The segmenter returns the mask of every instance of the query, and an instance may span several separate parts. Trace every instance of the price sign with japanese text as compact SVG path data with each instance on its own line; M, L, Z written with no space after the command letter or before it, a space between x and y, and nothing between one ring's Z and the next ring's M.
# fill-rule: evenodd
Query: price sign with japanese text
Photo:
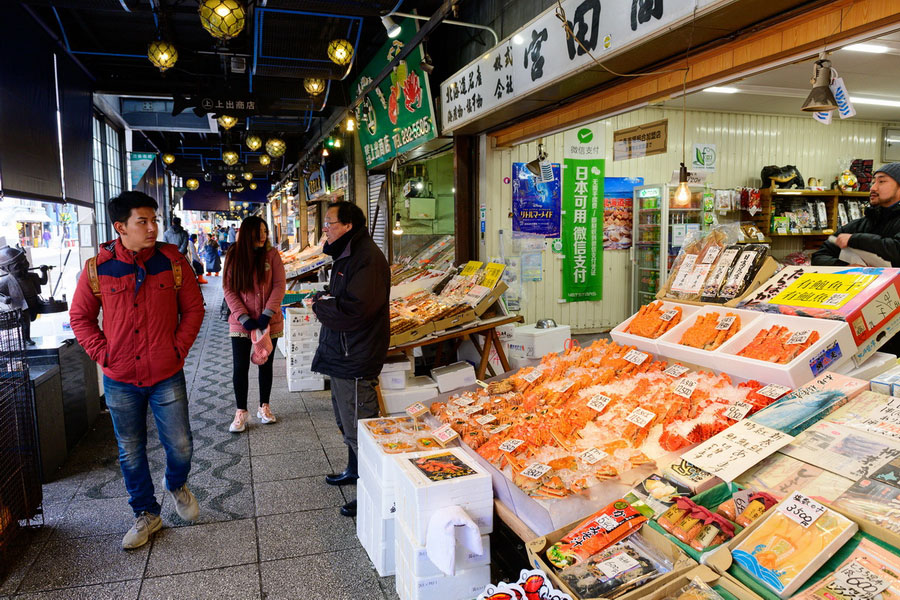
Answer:
M429 409L420 402L417 402L406 408L405 412L411 417L418 418L428 413Z
M539 479L552 469L550 466L542 463L533 463L525 468L520 474L526 478L535 479Z
M603 573L605 577L612 579L628 571L640 566L639 562L623 551L612 558L602 562L597 563L597 568Z
M687 378L683 378L678 380L672 393L690 400L698 384L697 380Z
M638 407L633 410L626 418L626 420L640 427L646 427L656 416L656 414L648 410Z
M669 322L678 314L678 310L671 309L662 313L659 318L663 321Z
M736 316L724 316L719 319L715 328L716 330L725 331L729 330L734 323L737 318Z
M608 456L608 454L596 448L592 447L579 454L579 458L584 462L589 465L593 465L602 460Z
M635 365L641 365L649 358L648 354L635 350L631 350L624 355L623 359Z
M504 452L511 452L515 451L518 447L525 443L524 440L512 438L507 440L506 440L499 445L499 449Z
M877 575L857 561L852 561L834 572L834 581L825 587L826 590L835 594L835 598L843 600L868 600L875 597L889 587L890 583Z
M731 481L768 456L790 443L795 438L780 431L756 423L744 418L681 456L684 460L701 469L717 476L726 481Z
M728 406L725 413L726 418L738 421L743 420L753 407L751 404L742 401L738 401Z
M777 384L771 384L759 389L756 393L763 396L773 399L777 399L791 391L791 388Z
M432 436L436 441L444 447L458 437L458 433L448 424L446 424L432 431Z
M481 425L486 425L492 422L497 420L496 416L492 414L489 414L476 418L476 422L477 422Z
M819 518L827 509L821 504L798 492L794 492L790 497L779 505L778 510L803 527L807 528Z
M799 331L792 334L787 341L785 345L790 345L801 344L805 343L813 332L812 330L802 330L804 331Z
M682 365L675 364L662 371L666 374L676 378L680 377L686 373L690 371L690 369Z
M587 403L587 406L599 412L603 411L606 407L612 400L610 397L601 394L597 394L590 399Z

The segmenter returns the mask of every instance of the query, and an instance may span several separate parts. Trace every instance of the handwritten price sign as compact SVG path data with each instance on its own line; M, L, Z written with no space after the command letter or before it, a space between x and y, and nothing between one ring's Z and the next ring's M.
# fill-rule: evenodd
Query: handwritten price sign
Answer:
M533 463L524 469L520 474L524 477L537 480L551 470L551 466L540 463Z
M626 420L640 427L646 427L656 416L656 414L648 410L638 407L633 410L626 418Z
M687 399L690 399L698 384L697 380L683 378L678 381L672 393Z
M645 362L649 358L648 354L635 350L631 350L626 353L624 357L623 357L626 361L639 366Z
M791 391L791 388L782 385L774 384L770 384L760 389L755 392L761 395L773 399L777 399Z
M784 502L780 505L778 510L803 527L807 528L819 518L827 509L821 504L798 492L795 492Z
M676 378L680 377L686 373L690 371L690 369L682 365L675 364L662 371L666 374Z
M742 401L737 401L729 406L726 410L725 415L726 418L738 421L742 420L749 412L754 407L750 404Z
M716 330L725 331L729 330L735 321L737 317L733 316L726 316L719 319L715 328Z
M499 449L504 452L513 452L520 446L524 443L524 440L512 438L507 440L506 440L499 445Z
M606 407L612 400L610 397L600 394L594 396L587 402L587 406L598 412L603 411Z
M834 573L834 580L825 589L847 600L869 600L882 592L889 587L889 582L879 577L857 561L852 561Z
M670 322L678 313L677 310L672 309L666 311L660 315L659 319L666 322Z

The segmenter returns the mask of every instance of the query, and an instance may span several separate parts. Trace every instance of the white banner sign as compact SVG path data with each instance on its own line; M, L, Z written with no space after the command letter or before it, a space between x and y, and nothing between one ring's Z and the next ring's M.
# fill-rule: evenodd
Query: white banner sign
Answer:
M593 61L588 51L599 61L604 61L662 34L693 18L695 9L699 13L734 0L683 0L678 2L609 0L562 0L561 4L569 26L578 39L567 38L564 27L557 15L558 8L556 3L514 34L449 78L441 83L442 135L446 134L517 99L537 91L592 65Z

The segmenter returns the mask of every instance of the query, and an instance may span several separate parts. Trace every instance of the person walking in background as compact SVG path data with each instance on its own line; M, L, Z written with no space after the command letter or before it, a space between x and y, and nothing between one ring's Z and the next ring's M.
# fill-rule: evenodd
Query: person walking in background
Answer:
M254 345L250 336L267 335L273 340L283 336L283 324L281 305L286 289L285 272L279 252L268 242L268 229L264 220L251 215L242 222L237 242L230 248L226 256L223 278L223 290L230 311L229 324L233 355L233 383L237 409L228 431L237 433L245 430L247 420L248 372ZM270 410L269 402L272 385L274 352L270 352L266 361L259 365L259 408L256 416L262 424L276 423L276 418Z
M229 247L235 243L237 234L237 230L233 224L229 226L227 233L227 240Z
M209 233L204 249L204 258L206 266L207 276L212 276L214 273L216 277L221 269L221 261L219 255L219 247L214 233Z
M51 235L50 230L45 228L42 235L43 243L43 244L45 248L49 248L50 246Z
M119 451L119 461L136 521L121 542L126 550L143 546L162 525L160 505L156 498L147 456L147 408L151 408L166 457L165 486L172 496L177 514L186 521L197 520L199 509L197 501L186 485L191 465L193 441L189 420L186 383L183 371L184 360L196 338L204 317L203 298L195 278L189 276L190 264L175 246L157 241L157 201L141 192L127 191L109 201L108 212L119 239L101 245L99 254L87 261L77 284L70 311L71 327L79 343L91 358L102 366L106 404L110 412ZM97 322L102 308L103 327Z
M197 277L198 283L205 284L209 282L203 277L204 266L200 259L196 245L198 237L196 233L189 236L188 250L187 257Z
M358 479L357 464L357 420L378 416L378 406L375 386L386 357L390 337L389 316L390 270L384 255L371 238L366 228L366 219L360 208L352 203L343 201L330 204L323 225L327 240L323 251L334 259L328 291L315 294L312 309L321 323L319 344L312 365L312 370L330 376L332 402L336 420L348 449L348 463L344 472L327 476L326 483L337 486L354 483ZM339 509L343 516L356 516L356 499Z
M227 251L228 247L227 232L225 226L221 226L217 228L217 240L219 245L219 249L222 256L224 256Z
M169 229L167 229L163 236L165 242L176 246L181 254L187 256L187 248L189 237L187 232L181 225L181 220L177 217L173 217Z

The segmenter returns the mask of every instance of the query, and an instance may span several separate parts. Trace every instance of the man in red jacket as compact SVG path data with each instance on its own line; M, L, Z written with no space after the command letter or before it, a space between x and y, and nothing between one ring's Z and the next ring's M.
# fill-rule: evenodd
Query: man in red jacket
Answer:
M203 298L190 266L175 245L158 243L157 202L145 193L129 191L109 200L108 213L120 238L100 246L100 253L85 264L71 304L70 323L76 338L91 358L102 366L106 403L111 415L118 445L120 464L136 521L123 538L123 547L129 549L143 546L162 525L146 452L146 417L148 404L153 413L166 457L165 485L174 499L176 511L183 520L192 521L198 517L198 503L186 485L192 457L192 436L189 422L186 385L183 370L184 360L198 333L204 316ZM97 323L102 308L103 328Z

